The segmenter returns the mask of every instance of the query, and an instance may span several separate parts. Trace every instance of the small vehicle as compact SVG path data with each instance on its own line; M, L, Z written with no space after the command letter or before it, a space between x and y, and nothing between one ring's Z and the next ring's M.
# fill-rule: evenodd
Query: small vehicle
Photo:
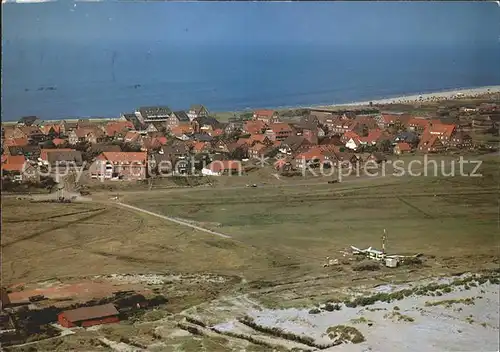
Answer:
M334 184L340 182L337 180L332 180L328 181L328 184Z
M257 184L252 184L251 186L252 188L256 188L257 186Z

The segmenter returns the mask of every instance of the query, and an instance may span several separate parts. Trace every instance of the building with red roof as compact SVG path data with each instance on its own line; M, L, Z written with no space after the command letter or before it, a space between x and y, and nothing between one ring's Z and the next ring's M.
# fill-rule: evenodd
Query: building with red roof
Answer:
M262 109L264 110L258 110L254 111L253 115L253 119L256 120L261 121L269 125L271 124L280 122L278 112L273 110Z
M294 131L290 125L286 123L274 123L269 126L265 133L269 138L272 141L282 141L286 139L288 137L294 134Z
M98 325L112 323L119 323L119 313L113 304L109 303L103 305L87 307L83 307L71 310L64 311L58 314L58 321L61 326L68 328L79 326L84 327L89 327L94 325Z
M396 154L398 155L411 152L412 150L411 146L407 143L405 142L401 142L396 144L393 150L394 150L394 154Z
M217 160L212 162L204 168L202 170L202 174L208 176L220 176L224 174L228 174L229 175L237 173L240 174L243 172L243 168L241 162L237 160Z
M91 166L89 170L92 178L117 179L130 180L128 181L137 180L142 180L146 178L147 158L147 152L103 152L97 157L95 162Z

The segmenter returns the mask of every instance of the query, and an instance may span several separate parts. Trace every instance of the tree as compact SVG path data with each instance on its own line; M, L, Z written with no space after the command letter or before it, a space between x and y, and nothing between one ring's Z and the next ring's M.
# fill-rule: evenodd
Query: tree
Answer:
M390 140L384 139L379 145L379 151L384 152L389 152L391 150L392 144Z

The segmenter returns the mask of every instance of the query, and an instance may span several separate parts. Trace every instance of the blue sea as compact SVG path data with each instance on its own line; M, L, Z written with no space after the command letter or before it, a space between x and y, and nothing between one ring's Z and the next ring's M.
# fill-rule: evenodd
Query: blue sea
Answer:
M37 37L37 30L30 21L45 15L40 9L47 4L28 5L8 4L8 6L26 6L21 9L9 9L10 21L6 21L7 31L3 37L3 58L2 120L14 120L26 115L37 115L44 119L93 116L114 117L123 112L130 112L139 106L156 105L167 105L174 109L186 109L192 104L203 104L213 111L239 111L243 109L343 103L412 94L500 84L500 52L497 41L492 43L485 41L472 45L468 41L442 42L404 40L382 43L376 41L364 42L344 40L328 42L328 37L323 35L321 40L279 40L269 41L261 40L223 41L224 31L220 31L209 41L176 41L161 40L161 34L141 41L135 37L129 41L124 39L138 26L143 26L144 19L139 18L109 35L95 36L95 30L85 38L85 27L68 27L78 35L73 41L69 36L59 37L53 31ZM86 18L103 10L90 4L79 4L78 10L83 6ZM51 9L54 14L68 14L67 7ZM14 22L14 16L29 16L22 22ZM156 12L152 6L143 12ZM27 6L39 6L38 10L31 10ZM100 23L96 20L88 25L96 26ZM59 31L66 32L62 26Z

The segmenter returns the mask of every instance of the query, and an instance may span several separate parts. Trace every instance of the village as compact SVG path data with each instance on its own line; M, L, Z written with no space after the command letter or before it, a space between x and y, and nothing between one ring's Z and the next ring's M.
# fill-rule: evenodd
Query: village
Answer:
M371 104L364 106L275 110L265 109L230 114L211 113L205 106L195 105L184 111L172 111L166 106L142 107L113 119L89 119L44 121L32 115L2 125L3 240L2 247L3 274L7 283L1 289L1 344L13 351L53 349L134 351L153 350L281 350L328 350L342 344L360 344L368 348L374 330L384 327L361 315L389 309L383 304L392 304L395 311L372 319L412 322L405 314L426 316L418 307L397 312L409 299L429 309L428 297L448 295L464 306L474 299L484 312L476 325L456 310L461 330L484 329L485 339L498 330L498 324L486 313L498 284L493 236L495 162L491 157L497 149L500 108L497 92L473 98L463 97L438 102L403 104ZM429 180L384 178L342 183L333 175L317 180L305 171L384 162L388 159L418 158L428 155L449 162L464 154L485 159L485 177L476 183L451 177ZM300 325L299 320L323 327L323 315L340 322L323 333ZM153 186L173 177L187 180L177 187ZM392 284L391 293L372 291L387 281ZM431 276L443 276L447 282L418 281ZM74 166L85 174L80 179L66 169ZM474 284L475 298L463 297ZM58 252L68 265L51 259ZM298 321L287 320L286 315L291 313ZM356 308L374 305L373 311ZM357 286L347 293L345 285ZM119 196L114 185L122 185ZM467 249L457 254L456 246ZM214 342L230 347L213 347ZM477 275L468 272L472 265Z
M500 109L497 104L480 103L476 106L466 105L452 111L437 111L431 116L416 116L406 112L384 111L374 106L333 111L326 109L306 109L282 111L258 110L232 117L223 122L212 116L205 106L195 105L186 111L172 111L167 107L140 107L133 113L121 114L120 118L103 120L42 121L35 116L22 117L16 124L2 124L2 179L6 181L39 183L44 169L70 164L84 167L90 179L102 181L114 180L139 181L160 175L196 175L217 176L241 171L241 163L251 165L264 158L272 163L276 172L286 175L294 175L309 167L339 167L344 162L355 164L373 160L380 163L389 155L459 153L495 148L495 144L472 139L472 135L498 135ZM170 170L163 170L165 164Z

